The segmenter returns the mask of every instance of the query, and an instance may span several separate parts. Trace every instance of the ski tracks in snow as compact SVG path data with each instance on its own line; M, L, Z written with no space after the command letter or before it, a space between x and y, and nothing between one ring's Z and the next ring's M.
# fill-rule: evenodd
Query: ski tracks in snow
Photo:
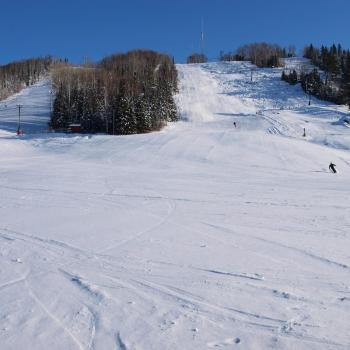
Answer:
M81 342L71 331L71 330L66 327L62 322L62 321L57 318L44 304L34 292L28 283L26 283L26 286L30 296L35 302L47 315L59 328L61 328L64 333L74 342L78 349L83 350L85 350L85 348Z
M335 266L342 269L350 269L349 265L335 261L326 257L319 256L313 253L300 248L295 247L274 241L269 240L264 238L247 234L247 235L237 232L228 228L224 227L214 224L204 222L202 223L206 225L218 230L221 230L236 235L251 239L257 240L267 244L277 246L285 249L290 250L296 253L301 254L312 259L319 261L329 266Z
M249 338L275 342L273 347L332 348L349 348L346 313L349 308L346 282L349 278L350 265L340 250L332 256L331 249L313 249L311 234L306 238L307 248L293 238L274 235L289 219L287 214L277 217L279 213L300 214L300 210L317 213L321 209L324 223L348 222L335 209L347 210L346 201L331 207L333 218L312 199L302 204L297 196L288 201L274 187L273 200L266 199L266 192L276 185L277 167L292 182L296 172L287 168L295 152L290 138L301 139L302 123L311 123L312 115L296 119L297 105L305 97L299 91L287 90L296 94L291 111L276 110L282 102L289 103L283 94L273 89L273 81L279 79L279 70L256 72L256 83L248 83L251 65L234 63L185 66L180 69L180 93L177 97L183 117L188 119L158 133L111 138L101 135L87 139L78 137L67 138L20 140L22 147L30 146L29 158L11 152L15 139L8 142L7 162L11 162L0 187L1 194L7 195L0 208L11 215L20 206L22 220L12 227L27 227L27 222L44 225L39 234L34 228L11 230L11 218L0 226L1 256L12 269L11 274L5 273L0 286L0 294L9 297L20 289L24 304L36 306L34 317L28 310L28 320L40 330L39 322L47 319L47 330L54 329L72 348L94 350L162 349L249 348ZM50 238L42 237L51 219L34 221L33 216L57 215L46 210L52 203L60 219L54 222L60 232L47 231ZM340 199L344 189L333 178L326 193ZM84 218L107 209L108 214L94 217L96 221L83 222ZM313 148L304 157L311 155L321 164L323 160ZM10 338L21 337L18 330L8 334ZM22 192L32 200L20 203ZM261 158L266 157L270 163L268 172ZM71 221L66 222L64 214L77 213L69 217ZM278 226L267 223L271 219L279 221ZM238 121L238 129L233 129L232 120ZM264 236L259 231L260 223L264 224ZM46 346L57 348L57 340ZM310 182L300 190L307 192ZM268 132L289 137L270 136ZM344 154L341 163L349 163ZM310 131L323 130L319 125ZM64 157L53 158L63 151ZM333 279L329 284L321 278ZM230 221L237 226L229 229ZM304 228L316 228L305 223ZM309 111L300 109L300 115ZM102 226L108 220L111 226Z

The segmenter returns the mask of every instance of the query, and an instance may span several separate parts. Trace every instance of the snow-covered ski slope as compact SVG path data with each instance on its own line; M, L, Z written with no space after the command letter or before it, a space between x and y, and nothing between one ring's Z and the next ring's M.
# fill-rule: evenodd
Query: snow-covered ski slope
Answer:
M29 134L47 132L50 115L51 93L51 82L47 79L41 81L30 87L23 90L4 101L0 101L0 130L4 130L10 132L14 132L18 130L19 116L18 106L21 106L20 128L26 133L31 133Z
M35 349L145 349L350 349L350 186L349 129L337 121L345 117L346 108L315 101L308 107L307 98L299 87L291 87L279 80L280 69L257 70L254 74L255 83L250 83L250 66L246 63L212 63L203 65L179 65L180 91L177 100L180 112L187 120L169 126L161 132L119 137L40 134L19 138L8 132L0 132L0 350ZM341 173L332 175L328 170L329 161L335 162ZM305 126L307 137L301 136ZM36 91L32 87L27 97Z

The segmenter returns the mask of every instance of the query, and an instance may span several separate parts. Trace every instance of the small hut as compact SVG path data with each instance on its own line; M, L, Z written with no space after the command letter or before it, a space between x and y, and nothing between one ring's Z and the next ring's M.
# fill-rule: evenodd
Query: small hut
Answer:
M69 132L67 133L81 133L81 124L69 124L68 127L67 131Z

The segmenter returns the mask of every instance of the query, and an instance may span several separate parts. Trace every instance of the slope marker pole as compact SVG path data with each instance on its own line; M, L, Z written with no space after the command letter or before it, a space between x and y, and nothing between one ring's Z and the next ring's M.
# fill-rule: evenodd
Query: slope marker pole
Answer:
M20 135L21 131L21 109L23 106L19 104L17 105L18 109L18 122L17 135Z

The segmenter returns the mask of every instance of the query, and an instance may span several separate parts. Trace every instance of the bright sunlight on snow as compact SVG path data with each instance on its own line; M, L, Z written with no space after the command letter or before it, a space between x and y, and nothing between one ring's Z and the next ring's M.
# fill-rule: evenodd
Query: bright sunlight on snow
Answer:
M350 152L350 130L343 121L348 112L346 108L312 99L311 107L299 84L293 87L280 80L281 69L256 69L251 83L251 65L245 62L195 64L179 65L180 91L176 98L183 120L169 125L161 131L147 134L124 136L54 134L45 132L49 117L50 83L43 81L0 103L0 349L5 350L164 349L350 349ZM17 104L23 104L23 136L17 137ZM335 163L340 173L334 175L327 170L330 162Z

